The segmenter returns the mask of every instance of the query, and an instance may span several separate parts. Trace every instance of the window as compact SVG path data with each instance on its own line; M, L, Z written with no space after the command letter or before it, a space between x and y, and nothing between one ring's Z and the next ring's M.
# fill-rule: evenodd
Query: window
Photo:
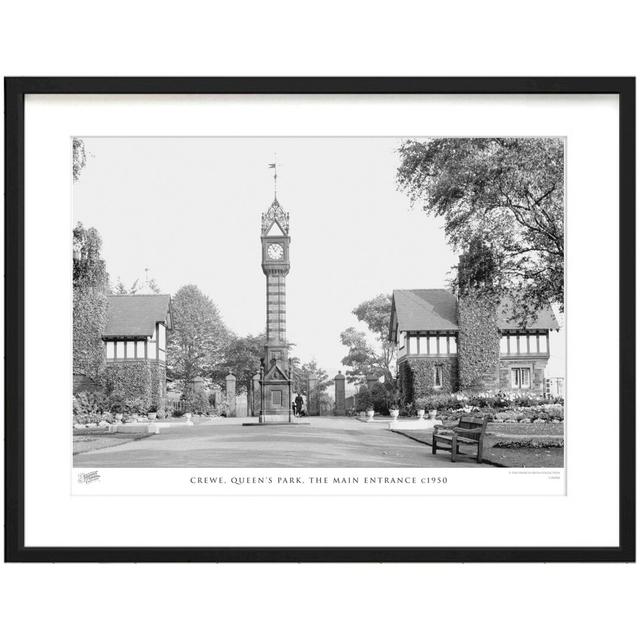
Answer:
M538 336L536 335L530 335L529 338L529 352L532 353L538 353Z
M440 355L447 355L447 337L445 336L440 336L438 339L438 351Z
M509 353L508 352L508 337L504 336L502 336L500 340L500 353L505 354Z
M434 388L442 388L443 378L443 365L434 365Z
M107 359L111 359L115 358L115 343L112 341L107 341L106 344L106 357Z
M522 335L518 336L518 350L520 354L528 353L528 349L527 336L525 335Z
M125 356L125 343L121 341L117 341L116 344L116 358L121 358L122 360Z
M452 336L450 337L449 338L449 353L452 354L457 354L457 337L453 336Z
M539 338L539 349L541 353L547 353L548 351L548 340L546 335L540 335Z
M135 342L129 340L126 344L126 358L131 359L135 358Z
M531 384L530 378L531 374L530 368L511 368L511 384L512 388L516 388L521 389L530 388Z
M419 339L419 352L422 356L423 355L428 353L427 346L427 338L424 336L420 336Z
M163 324L159 324L159 343L158 345L160 349L165 349L166 343L166 329L164 325Z
M136 353L136 357L139 358L145 358L145 341L137 341L136 346L137 346Z
M155 360L156 358L156 343L152 341L148 342L147 351L147 355L148 359Z
M428 339L429 354L432 355L437 355L437 338L432 336L431 335Z
M418 341L417 337L413 336L409 336L409 353L412 354L417 354L418 352Z
M509 350L510 354L517 354L518 352L518 345L517 336L515 336L511 335L510 337L509 335Z

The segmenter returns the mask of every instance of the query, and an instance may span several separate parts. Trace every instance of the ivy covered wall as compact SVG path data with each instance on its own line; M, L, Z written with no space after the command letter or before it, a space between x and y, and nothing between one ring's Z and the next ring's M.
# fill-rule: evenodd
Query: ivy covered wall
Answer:
M458 298L458 322L459 328L458 349L459 385L461 391L471 391L494 390L498 387L498 371L500 340L500 334L497 324L497 299L481 288L468 290Z
M124 403L138 404L141 409L146 411L149 407L164 408L164 402L166 395L166 369L160 362L152 361L120 361L116 362L108 362L106 366L105 379L105 386L106 392L120 397Z
M431 357L427 358L409 358L399 363L399 385L402 404L408 404L419 398L439 393L451 393L458 390L458 365L456 357L446 357L440 358ZM442 388L434 389L434 365L442 365Z
M125 403L139 403L141 410L147 410L152 401L152 376L151 367L149 362L137 361L135 362L111 362L107 364L105 376L106 393L120 396Z
M73 373L87 376L93 380L99 380L104 370L105 363L104 348L102 336L107 320L107 298L101 291L88 287L74 287L73 294Z

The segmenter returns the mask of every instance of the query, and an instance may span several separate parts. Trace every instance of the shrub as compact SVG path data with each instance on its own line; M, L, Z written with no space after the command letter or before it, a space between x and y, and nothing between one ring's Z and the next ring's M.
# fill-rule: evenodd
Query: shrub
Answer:
M144 397L136 397L125 400L123 404L124 408L124 413L128 415L134 415L144 414L148 412L148 399Z
M427 406L430 404L430 400L428 398L424 397L418 397L414 402L414 406L416 411L422 410L426 410Z
M355 397L355 405L357 411L367 411L372 405L372 401L371 394L368 388L364 386L361 386L358 391Z
M184 393L182 399L186 402L187 412L200 415L208 415L212 407L209 400L209 394L205 391L196 391L198 392L189 391Z
M389 405L391 400L390 393L387 389L384 384L378 382L373 384L370 391L371 405L376 412L385 414L388 413Z
M79 392L73 396L73 415L80 415L95 414L100 415L104 412L110 410L110 404L104 393L100 392Z

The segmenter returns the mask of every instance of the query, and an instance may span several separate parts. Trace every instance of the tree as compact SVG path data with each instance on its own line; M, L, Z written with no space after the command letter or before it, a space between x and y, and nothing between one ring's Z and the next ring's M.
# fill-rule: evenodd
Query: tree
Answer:
M72 149L73 147L73 181L78 181L81 173L86 164L86 153L84 141L80 138L73 138Z
M109 288L109 278L106 268L106 264L101 255L102 241L99 232L93 227L87 229L78 221L73 231L73 287L89 287L106 293Z
M209 376L220 366L230 340L230 335L215 304L194 285L187 285L180 288L172 299L173 329L169 334L167 349L167 365L174 377L180 380L184 386L198 376Z
M107 320L107 306L108 276L105 263L101 255L102 240L96 228L85 229L79 221L73 231L73 373L87 376L95 380L99 378L104 370L105 362L102 336Z
M249 382L254 375L259 372L260 360L264 354L264 345L267 339L263 333L255 336L249 335L241 337L233 336L228 344L224 354L223 360L213 375L214 380L220 384L224 384L224 379L230 370L237 378L236 387L237 392L248 391Z
M376 337L376 345L375 349L369 342L366 333L353 327L346 329L340 336L342 344L348 347L348 353L342 361L347 368L346 376L349 382L363 382L367 374L384 375L385 383L391 383L393 379L392 367L395 356L395 345L388 340L388 329L391 312L391 296L387 294L380 294L374 298L363 302L355 308L352 312L360 322L364 322L368 329Z
M317 379L317 384L316 389L318 393L326 391L325 390L334 383L329 377L327 372L319 366L315 359L303 364L298 358L292 358L292 375L294 391L303 395L308 395L308 375L314 375Z
M400 147L401 162L397 175L398 187L408 195L412 202L420 202L426 214L444 218L444 230L450 244L457 249L467 252L474 241L481 242L490 253L496 267L494 285L497 292L510 293L530 304L520 312L524 315L549 303L557 303L563 309L564 289L564 148L563 141L553 138L448 138L424 142L409 140Z
M154 278L149 279L146 283L146 285L140 283L139 279L134 280L132 284L129 287L125 286L121 279L119 277L113 292L118 295L135 295L145 286L147 286L154 294L161 294L161 289Z

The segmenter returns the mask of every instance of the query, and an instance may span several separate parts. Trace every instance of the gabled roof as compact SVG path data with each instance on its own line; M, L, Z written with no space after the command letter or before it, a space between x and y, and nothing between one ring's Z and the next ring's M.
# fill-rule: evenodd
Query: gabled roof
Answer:
M396 314L399 331L428 330L457 330L457 299L452 293L444 289L417 289L413 290L393 290L393 310Z
M458 331L457 312L457 297L449 291L444 289L416 289L414 290L394 290L393 294L390 333L392 340L395 326L394 318L397 319L398 331ZM515 301L510 298L504 297L501 302L498 309L498 328L504 331L522 329L522 325L512 318ZM553 311L549 305L534 313L532 318L526 324L526 329L530 330L543 329L558 329L559 325Z
M531 314L531 318L526 321L524 327L529 330L545 329L554 330L559 330L559 325L555 315L550 305L548 305ZM502 330L517 330L523 328L523 324L513 317L513 310L517 302L508 297L504 297L502 300L498 309L498 328Z
M167 322L170 328L170 296L162 294L154 295L113 295L107 296L108 302L108 317L106 326L102 338L115 337L147 337L153 334L157 322Z

